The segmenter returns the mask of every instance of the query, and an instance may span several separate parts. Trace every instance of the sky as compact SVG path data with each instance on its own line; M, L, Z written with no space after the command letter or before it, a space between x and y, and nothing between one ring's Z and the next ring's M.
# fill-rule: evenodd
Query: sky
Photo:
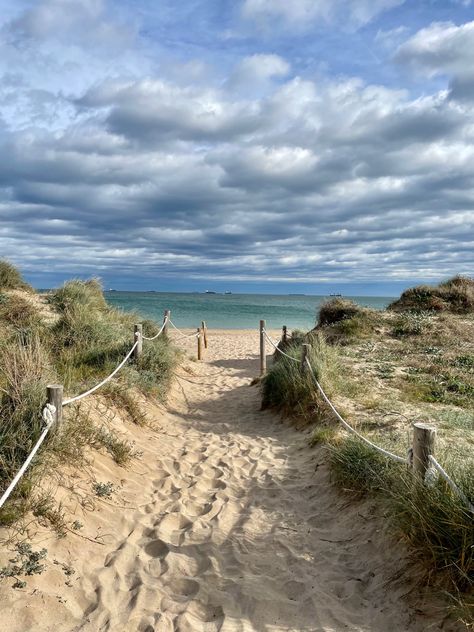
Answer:
M14 262L35 287L52 287L71 277L101 276L105 287L134 290L290 292L392 295L419 282L436 282L458 273L472 275L474 259L474 0L189 0L0 0L0 255Z

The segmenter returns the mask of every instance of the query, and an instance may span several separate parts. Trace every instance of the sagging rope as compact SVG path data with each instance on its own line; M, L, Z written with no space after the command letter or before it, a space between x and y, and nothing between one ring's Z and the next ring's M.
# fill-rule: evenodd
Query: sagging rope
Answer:
M195 337L197 338L201 335L197 332L193 332L192 334L186 334L181 330L170 320L169 319L169 324L179 333L182 335L176 339L178 340L184 338L188 338Z
M305 360L316 385L322 397L336 416L337 418L348 431L356 435L365 443L386 456L398 462L407 463L407 459L392 453L378 446L359 433L346 422L339 413L327 396L316 377L314 371L307 356ZM270 343L280 354L293 361L299 363L299 359L291 356L282 351L271 339L268 335L265 329L263 329L264 336Z
M383 455L396 461L405 464L409 463L409 458L404 458L376 445L357 431L344 420L325 393L317 378L308 358L306 356L305 362L322 397L340 422L350 433L354 434L362 441ZM449 486L454 493L458 495L470 511L474 514L474 506L463 492L450 477L444 469L434 457L432 454L428 456L429 461L432 466ZM268 335L265 329L262 329L265 337L272 346L282 355L295 362L299 362L299 360L283 352L271 339Z
M82 399L91 394L97 390L102 386L112 379L117 372L121 369L128 360L132 354L139 343L138 338L122 361L114 370L113 372L98 384L93 387L87 391L81 394L71 398L63 401L62 405L65 406Z
M0 508L2 507L28 468L31 462L45 439L55 420L56 407L48 402L43 409L42 414L42 418L46 425L38 440L25 461L8 487L5 491L0 499Z
M42 412L42 417L46 425L37 442L18 472L0 499L0 508L1 508L28 468L31 462L41 446L54 422L55 418L56 409L54 405L47 403ZM136 341L118 366L105 378L99 383L85 392L62 402L62 407L81 400L96 391L113 378L127 362L140 342L140 334L136 331ZM151 341L156 339L162 334L168 321L178 332L182 333L166 315L162 326L158 333L152 337L141 336L144 340ZM190 335L184 334L183 337L200 337L200 333L198 332Z
M398 462L404 463L408 463L407 458L399 456L378 446L362 435L345 421L329 399L321 386L316 376L308 358L305 358L306 364L322 397L333 412L337 418L348 431L354 434L365 443L384 455Z
M164 321L161 328L158 333L154 336L150 337L147 337L142 334L142 338L148 341L152 341L159 337L163 332L166 326L166 325L169 321L169 317L165 315Z
M266 339L275 349L277 351L282 355L295 362L299 363L301 361L300 360L291 356L287 354L283 351L272 341L267 332L266 329L262 330Z

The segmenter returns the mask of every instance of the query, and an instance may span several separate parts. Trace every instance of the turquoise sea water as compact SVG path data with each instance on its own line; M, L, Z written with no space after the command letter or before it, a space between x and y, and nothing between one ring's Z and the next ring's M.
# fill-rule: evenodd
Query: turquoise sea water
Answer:
M291 329L297 328L308 329L314 326L319 307L328 297L299 295L216 294L140 292L128 292L117 291L104 293L107 300L111 305L127 310L134 310L144 317L162 321L164 309L171 309L173 322L180 328L198 327L203 319L210 329L258 329L260 319L266 319L267 328L279 329L285 324ZM386 307L393 299L389 297L348 297L361 305L379 309Z

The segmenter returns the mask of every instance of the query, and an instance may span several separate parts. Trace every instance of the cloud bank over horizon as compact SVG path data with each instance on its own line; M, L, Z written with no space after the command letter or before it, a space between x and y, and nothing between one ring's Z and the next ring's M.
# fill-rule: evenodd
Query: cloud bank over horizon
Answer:
M227 3L188 0L178 9L169 1L108 2L104 0L7 0L0 28L0 217L1 255L13 260L38 286L59 282L66 277L100 275L108 284L148 289L197 287L210 281L254 287L267 283L300 285L350 283L408 284L413 280L437 280L456 273L472 274L474 225L474 6L455 0L429 3L398 0L316 1L243 0L229 8Z

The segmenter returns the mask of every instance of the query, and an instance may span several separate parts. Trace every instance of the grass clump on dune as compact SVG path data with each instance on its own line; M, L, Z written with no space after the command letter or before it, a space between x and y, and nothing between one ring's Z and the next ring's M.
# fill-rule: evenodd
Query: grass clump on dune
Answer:
M43 428L42 411L45 401L46 385L54 373L48 362L46 351L37 337L28 341L12 340L0 352L0 386L1 390L0 407L0 492L6 488L38 439ZM22 479L14 492L17 497L24 498L29 494L31 483L31 476ZM10 522L16 516L16 511L7 505L0 512L0 521Z
M4 491L28 455L43 429L42 410L45 404L47 383L58 382L64 385L66 397L84 392L110 374L123 359L134 343L133 325L140 320L137 315L112 308L106 303L99 280L92 279L88 281L73 280L47 295L48 307L35 294L30 301L16 289L0 294L0 328L3 333L0 348L0 493ZM0 524L9 524L32 507L32 491L49 458L63 464L73 454L72 462L78 463L85 446L107 449L117 463L123 465L134 453L130 444L114 431L113 424L106 427L78 417L80 405L64 408L65 418L58 432L49 434L34 462L0 513ZM96 393L105 401L126 412L131 421L143 425L145 418L133 389L163 398L170 383L176 360L174 349L165 337L143 343L143 355L138 361L131 358L117 377ZM0 278L8 272L9 285L19 286L9 264L0 268ZM151 321L143 321L144 331L149 336L158 332L159 326Z
M373 310L361 307L352 301L347 299L339 298L334 298L325 302L320 308L316 330L322 330L329 341L344 343L355 338L361 338L369 336L373 331L377 323L377 313Z
M325 390L331 393L338 378L339 366L337 351L326 343L324 336L320 333L310 333L298 344L287 347L285 351L291 358L295 358L297 362L280 354L280 359L272 365L262 382L262 408L271 407L288 414L292 414L302 419L309 420L316 411L320 411L320 398L313 378L307 369L302 370L300 361L303 341L311 345L308 358L319 381Z
M132 313L126 313L111 307L105 301L100 283L95 279L87 281L74 280L68 282L49 296L48 301L58 311L59 317L52 330L53 345L59 372L67 389L72 390L87 386L92 382L96 383L98 378L107 376L124 357L134 343L133 326L140 318ZM144 342L142 358L137 362L130 362L120 377L127 376L128 385L140 388L143 392L156 394L166 390L170 381L175 361L175 355L169 343L163 336L153 341ZM156 324L150 321L143 321L144 330L149 337L158 331Z
M19 289L28 291L32 291L31 286L25 281L17 268L7 260L0 260L0 290L4 290Z
M474 279L464 276L458 275L436 286L422 285L409 289L403 292L400 298L390 304L388 308L393 311L403 312L408 311L421 312L425 311L430 312L448 312L460 314L474 312Z
M405 467L388 459L354 437L348 437L334 445L329 444L331 471L334 479L342 488L357 494L375 493L380 497L394 526L401 531L427 569L428 575L435 571L443 571L445 588L458 598L458 591L470 591L474 581L474 542L473 515L459 496L451 491L442 479L437 478L427 487ZM474 501L474 462L466 468L459 455L445 453L437 458L449 463L450 473L467 497Z

